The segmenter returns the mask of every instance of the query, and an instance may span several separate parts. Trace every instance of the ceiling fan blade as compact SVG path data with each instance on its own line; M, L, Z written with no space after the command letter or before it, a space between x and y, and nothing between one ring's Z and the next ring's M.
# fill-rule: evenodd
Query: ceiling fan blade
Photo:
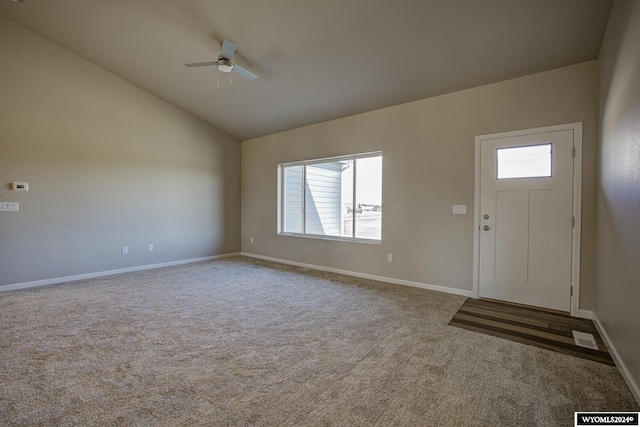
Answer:
M224 58L229 60L233 60L232 59L236 51L237 47L236 43L233 42L226 39L222 42L220 55Z
M245 78L249 80L254 80L258 78L258 76L251 71L247 69L236 64L234 64L233 71L234 72Z
M212 61L208 62L198 62L183 64L187 67L193 67L212 66L217 65L217 61Z

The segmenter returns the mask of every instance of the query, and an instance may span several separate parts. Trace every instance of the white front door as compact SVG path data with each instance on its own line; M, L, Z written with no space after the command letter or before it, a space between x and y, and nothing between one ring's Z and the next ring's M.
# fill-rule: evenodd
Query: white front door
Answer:
M479 296L489 298L566 311L571 308L573 209L573 153L574 143L572 130L560 130L509 137L480 140L479 279Z

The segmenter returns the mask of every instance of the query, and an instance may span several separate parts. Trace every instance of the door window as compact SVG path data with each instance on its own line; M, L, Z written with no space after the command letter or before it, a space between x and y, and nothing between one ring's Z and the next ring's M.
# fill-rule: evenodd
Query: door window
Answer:
M552 143L539 145L502 148L497 149L497 179L526 178L552 177Z

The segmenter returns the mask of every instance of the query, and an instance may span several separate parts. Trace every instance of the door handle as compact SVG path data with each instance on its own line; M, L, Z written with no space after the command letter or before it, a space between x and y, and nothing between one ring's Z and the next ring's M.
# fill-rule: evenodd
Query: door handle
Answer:
M484 231L487 231L491 228L487 225L484 225L483 228Z

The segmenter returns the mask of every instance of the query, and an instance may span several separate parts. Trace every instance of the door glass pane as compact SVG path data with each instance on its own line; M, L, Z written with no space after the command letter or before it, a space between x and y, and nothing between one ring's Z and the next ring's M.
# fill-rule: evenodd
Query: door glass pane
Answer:
M551 177L552 165L552 144L544 144L542 145L527 146L497 149L497 179L522 178Z
M382 156L371 157L356 159L356 204L355 208L356 222L355 238L377 239L381 239L382 197Z
M303 165L297 166L284 167L284 187L283 192L284 196L283 203L283 231L286 233L302 233L302 203L303 187L302 183L303 171Z

